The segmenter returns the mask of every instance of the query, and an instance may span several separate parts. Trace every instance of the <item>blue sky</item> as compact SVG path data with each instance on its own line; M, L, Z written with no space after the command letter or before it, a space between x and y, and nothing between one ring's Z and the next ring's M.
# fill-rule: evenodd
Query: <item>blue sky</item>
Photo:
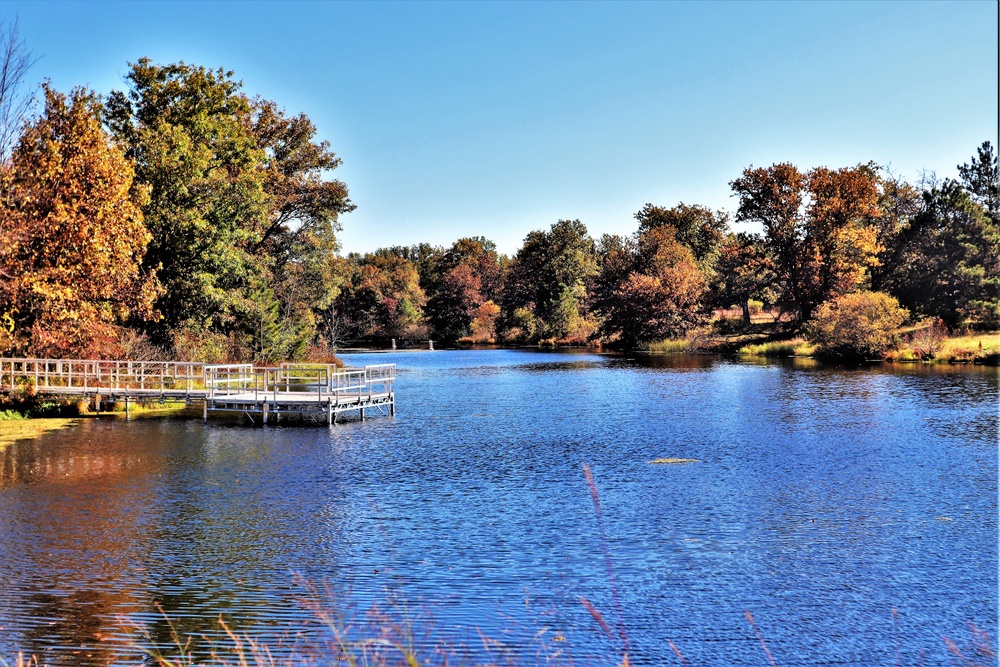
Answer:
M668 206L681 202L734 210L728 183L746 167L789 160L801 167L850 165L874 160L913 180L925 168L947 178L987 138L997 144L997 2L825 2L505 3L175 2L55 3L2 0L0 19L19 18L22 37L40 59L31 73L35 80L50 79L60 90L86 83L101 93L120 88L129 63L145 55L160 63L180 61L234 70L247 92L275 100L292 113L306 112L345 163L334 174L348 185L358 210L342 218L345 252L426 241L446 246L462 235L485 235L511 254L530 230L544 228L561 218L581 218L593 235L634 232L633 214L647 202Z

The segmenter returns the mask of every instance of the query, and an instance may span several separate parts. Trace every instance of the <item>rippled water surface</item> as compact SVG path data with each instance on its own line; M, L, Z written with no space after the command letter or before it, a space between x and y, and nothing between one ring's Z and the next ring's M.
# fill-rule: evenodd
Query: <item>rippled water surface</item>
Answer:
M523 648L521 657L532 663L539 642L609 665L625 632L634 664L677 664L671 640L691 664L762 665L768 661L744 613L747 609L779 665L951 664L944 635L971 654L970 622L997 637L997 371L979 368L880 367L855 370L681 357L630 360L609 356L493 350L350 356L351 364L397 362L397 416L324 426L254 426L198 419L93 421L0 451L0 660L25 650L51 664L100 665L135 659L135 645L169 637L158 606L182 634L215 634L220 615L237 630L274 642L314 628L315 611L302 604L312 582L336 600L347 616L376 602L416 621L415 635L444 633L457 645L482 646L476 631ZM589 462L600 494L605 543L581 467ZM580 601L583 596L599 611L613 636L609 638ZM659 457L693 458L698 464L653 465ZM609 579L605 546L615 574Z

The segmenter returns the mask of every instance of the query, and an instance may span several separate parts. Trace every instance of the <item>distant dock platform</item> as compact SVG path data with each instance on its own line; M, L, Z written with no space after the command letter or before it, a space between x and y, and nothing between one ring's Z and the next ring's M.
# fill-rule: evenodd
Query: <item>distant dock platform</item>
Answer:
M278 366L255 366L251 364L206 364L195 362L0 358L0 393L28 390L37 394L93 401L97 412L104 401L125 402L127 413L131 401L180 400L190 403L202 403L204 420L212 413L240 413L255 422L257 417L264 424L283 415L294 414L334 424L341 413L357 413L362 421L368 413L395 415L394 388L396 364L383 364L354 368L340 368L327 364L283 363Z

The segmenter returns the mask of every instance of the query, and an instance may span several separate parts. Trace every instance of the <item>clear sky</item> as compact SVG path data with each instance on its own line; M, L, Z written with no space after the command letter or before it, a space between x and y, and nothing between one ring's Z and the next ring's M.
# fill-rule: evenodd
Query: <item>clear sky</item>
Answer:
M234 70L249 92L277 101L291 113L306 112L345 163L333 174L347 183L358 210L342 218L344 251L369 251L381 246L427 242L448 245L460 236L482 235L494 240L502 252L513 253L530 230L545 228L560 218L581 219L593 235L634 232L633 214L647 202L670 207L680 201L733 211L735 204L727 184L746 167L790 160L801 168L846 166L874 160L913 180L925 168L947 178L985 140L998 141L997 2L671 2L615 3L467 2L424 3L258 2L25 2L1 0L0 19L19 18L22 37L40 59L31 73L36 80L49 79L61 90L85 83L102 93L121 88L128 64L146 55L159 64L179 61Z

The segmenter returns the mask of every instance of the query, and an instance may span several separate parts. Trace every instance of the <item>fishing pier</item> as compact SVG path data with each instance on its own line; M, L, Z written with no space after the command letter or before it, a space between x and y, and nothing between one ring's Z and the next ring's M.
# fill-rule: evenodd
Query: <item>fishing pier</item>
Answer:
M195 362L0 358L0 394L29 390L37 395L92 401L98 413L103 401L125 402L127 415L131 401L178 401L202 404L204 420L212 413L238 413L265 424L284 415L296 415L335 424L339 414L356 413L363 422L367 412L388 416L395 413L394 394L395 364L372 365L361 368L341 368L325 364L283 363L278 366L255 366L251 364L207 364Z

